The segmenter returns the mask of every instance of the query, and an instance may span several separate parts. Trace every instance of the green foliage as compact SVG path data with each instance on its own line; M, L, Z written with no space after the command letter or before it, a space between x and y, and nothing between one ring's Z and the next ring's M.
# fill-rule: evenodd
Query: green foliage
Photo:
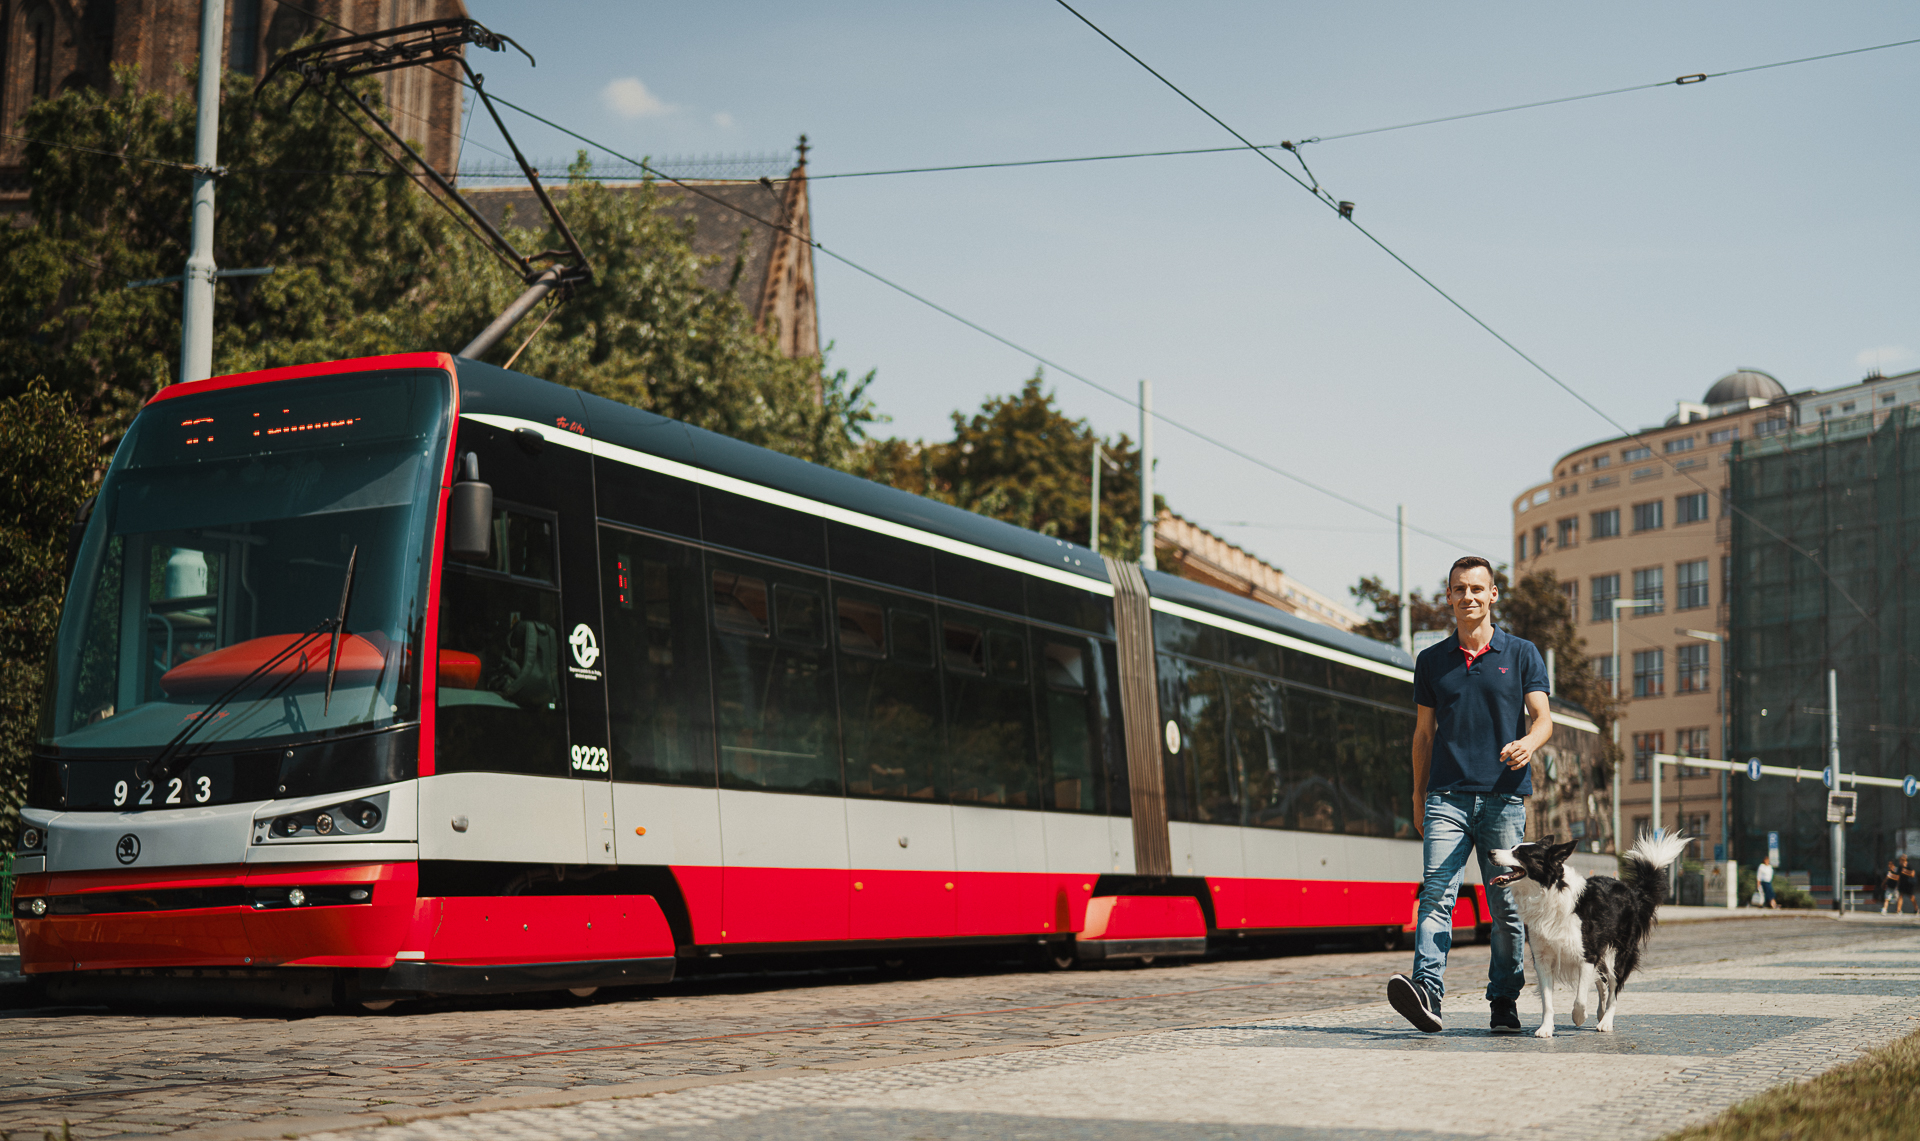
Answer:
M52 636L61 595L66 529L81 493L144 402L176 376L181 317L178 286L124 289L128 281L178 274L187 259L191 173L174 165L192 158L193 100L141 94L135 73L125 72L113 93L80 89L32 104L24 119L34 224L0 230L0 401L7 402L4 600L0 657L0 824L13 818L35 721L44 648ZM463 344L524 288L518 275L384 161L350 120L312 92L289 104L293 84L277 84L256 96L244 80L230 77L223 92L215 256L222 267L274 267L270 277L227 279L216 286L214 368L221 373ZM587 182L569 195L567 218L595 264L596 281L557 309L523 322L489 358L501 364L531 336L516 368L806 459L848 470L866 465L865 427L876 419L863 380L781 355L733 294L700 284L709 264L691 252L689 226L667 218L654 189L618 194ZM548 249L558 244L535 232L519 248Z
M91 492L93 462L99 445L97 434L84 427L68 396L37 382L20 394L0 400L0 836L10 841L25 792L28 752L36 730L47 648L52 644L64 590L66 538L78 504Z
M1376 616L1354 627L1352 632L1378 641L1397 643L1400 637L1399 596L1378 576L1364 576L1348 591L1358 604L1372 607ZM1414 632L1441 630L1450 631L1455 623L1447 603L1444 584L1430 597L1417 588L1408 591L1409 624Z
M870 479L1043 533L1087 545L1089 537L1092 450L1097 442L1110 460L1101 480L1101 552L1129 562L1139 557L1139 448L1125 435L1102 440L1085 421L1067 417L1037 371L1015 395L988 398L973 416L953 412L954 437L951 441L931 443L890 438L868 445L860 470Z
M1558 694L1586 708L1606 735L1622 704L1612 696L1610 685L1602 680L1589 658L1584 639L1578 634L1571 603L1555 573L1549 570L1530 573L1509 589L1504 588L1496 612L1503 627L1535 643L1543 655L1552 649L1555 656L1556 687Z

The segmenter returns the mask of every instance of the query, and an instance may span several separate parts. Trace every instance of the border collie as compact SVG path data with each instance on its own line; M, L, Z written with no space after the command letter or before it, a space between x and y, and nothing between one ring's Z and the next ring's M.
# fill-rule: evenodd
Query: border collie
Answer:
M1573 1026L1585 1023L1588 986L1598 983L1597 1031L1611 1032L1619 993L1637 964L1665 892L1665 875L1659 874L1679 857L1689 840L1683 835L1644 834L1623 858L1637 865L1629 883L1609 876L1584 877L1565 863L1577 843L1553 844L1553 836L1490 853L1491 863L1513 870L1494 877L1492 885L1512 885L1519 913L1524 923L1544 1013L1535 1037L1550 1038L1554 1035L1554 988L1557 982L1574 987Z

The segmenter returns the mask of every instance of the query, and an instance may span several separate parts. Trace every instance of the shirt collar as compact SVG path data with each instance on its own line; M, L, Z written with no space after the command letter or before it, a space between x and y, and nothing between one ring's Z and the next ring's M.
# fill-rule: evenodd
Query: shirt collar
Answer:
M1475 660L1487 653L1498 652L1502 651L1513 636L1496 626L1488 644L1480 653L1472 655ZM1460 639L1457 630L1449 637L1453 647L1465 654L1467 651Z

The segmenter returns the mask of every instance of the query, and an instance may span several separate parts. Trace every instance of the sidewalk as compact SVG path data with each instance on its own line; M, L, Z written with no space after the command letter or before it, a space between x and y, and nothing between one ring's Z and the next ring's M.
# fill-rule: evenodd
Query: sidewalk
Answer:
M310 1135L308 1141L478 1141L565 1138L867 1139L926 1136L983 1141L1032 1137L1388 1141L1392 1140L1654 1138L1779 1084L1801 1081L1920 1028L1920 933L1874 943L1644 971L1628 983L1611 1036L1567 1024L1568 994L1560 997L1561 1022L1553 1040L1487 1034L1485 1007L1469 982L1456 1000L1455 1026L1435 1036L1415 1032L1381 1003L1258 1022L1118 1036L1101 1041L907 1064L879 1060L755 1080L688 1080L681 1088L571 1106L446 1116L382 1128ZM1520 1006L1530 1030L1540 1010L1530 991Z

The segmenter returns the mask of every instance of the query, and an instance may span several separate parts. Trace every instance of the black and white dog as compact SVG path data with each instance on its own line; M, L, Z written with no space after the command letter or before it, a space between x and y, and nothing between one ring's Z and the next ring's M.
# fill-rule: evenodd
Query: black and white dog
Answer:
M1489 854L1494 865L1513 869L1492 879L1494 885L1511 885L1533 957L1534 974L1543 1006L1543 1019L1534 1036L1551 1039L1554 1032L1553 990L1557 982L1574 987L1573 1025L1585 1023L1587 989L1598 983L1597 1031L1611 1032L1619 993L1631 974L1652 931L1656 910L1665 893L1665 875L1659 874L1679 857L1689 840L1686 836L1657 834L1643 836L1624 857L1637 865L1630 883L1608 876L1585 877L1565 863L1577 844L1553 845L1552 836Z

